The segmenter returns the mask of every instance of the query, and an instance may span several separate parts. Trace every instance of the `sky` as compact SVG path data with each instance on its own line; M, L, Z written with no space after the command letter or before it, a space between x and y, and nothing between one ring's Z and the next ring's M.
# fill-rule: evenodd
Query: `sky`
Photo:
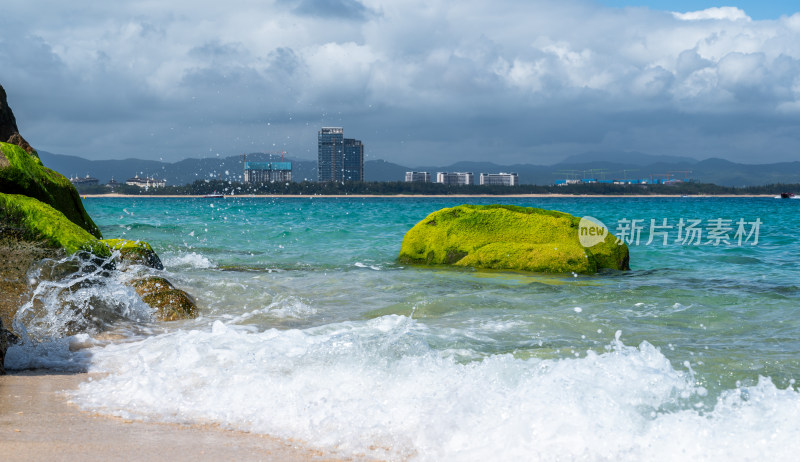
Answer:
M791 2L595 0L396 0L388 3L376 0L146 0L119 2L32 0L5 0L0 23L0 77L22 134L36 149L94 159L141 158L174 162L189 157L229 156L252 152L284 151L294 159L316 159L316 132L323 126L344 126L345 136L363 140L367 160L381 159L407 166L443 166L460 160L552 165L568 156L588 152L635 152L760 163L800 160L800 8Z

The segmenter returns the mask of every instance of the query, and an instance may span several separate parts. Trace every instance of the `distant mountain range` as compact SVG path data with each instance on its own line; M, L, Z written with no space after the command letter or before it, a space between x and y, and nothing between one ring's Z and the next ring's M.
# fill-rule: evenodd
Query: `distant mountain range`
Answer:
M778 183L800 183L800 162L788 162L768 164L741 164L717 158L711 158L700 161L691 158L670 156L655 156L637 152L591 152L572 156L557 164L548 166L527 164L501 165L488 162L460 162L445 166L426 166L408 167L382 160L365 161L365 180L370 181L403 181L406 171L450 172L463 171L474 172L477 178L480 173L516 172L522 184L552 185L556 179L571 178L624 179L662 177L668 174L677 179L691 178L699 182L730 186L751 186ZM182 185L205 179L218 179L241 181L243 174L243 156L204 158L192 158L173 163L136 159L94 161L78 157L39 151L40 158L45 165L69 177L90 175L105 184L113 178L120 183L136 175L165 179L168 185ZM317 180L317 161L286 159L292 161L294 181ZM258 153L247 154L247 161L278 161L279 157Z

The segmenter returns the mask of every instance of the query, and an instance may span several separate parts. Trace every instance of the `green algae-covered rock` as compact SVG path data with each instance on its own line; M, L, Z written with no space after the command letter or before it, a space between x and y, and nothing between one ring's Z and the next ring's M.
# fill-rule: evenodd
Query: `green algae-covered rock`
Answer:
M165 278L153 276L143 278L132 281L133 287L145 303L158 310L158 318L163 321L170 321L193 318L197 316L196 304L190 295L184 291L176 288Z
M45 203L33 198L17 194L8 194L0 193L0 220L3 224L0 230L3 234L14 233L24 241L36 242L48 247L64 249L67 253L72 254L79 251L86 251L98 256L107 257L111 255L109 249L96 237L66 218L64 214Z
M579 218L566 213L542 209L503 205L462 205L443 209L431 214L408 231L403 240L399 257L401 262L432 265L441 264L479 268L516 270L532 272L592 274L603 268L629 270L627 245L616 245L616 238L609 233L602 242L587 248L579 242Z
M111 250L119 252L121 263L126 264L138 264L161 270L163 266L162 262L149 243L142 241L119 239L106 239L101 241Z
M30 269L47 259L59 259L69 254L80 252L87 252L93 256L108 257L112 254L96 237L66 218L64 214L37 199L22 195L0 193L0 320L9 330L18 309L28 300L31 288L27 274Z
M102 238L100 231L85 211L77 191L69 180L61 174L43 166L41 160L36 156L28 153L20 147L13 144L0 142L0 192L7 194L17 194L34 198L49 205L65 215L68 220L82 228L97 238Z

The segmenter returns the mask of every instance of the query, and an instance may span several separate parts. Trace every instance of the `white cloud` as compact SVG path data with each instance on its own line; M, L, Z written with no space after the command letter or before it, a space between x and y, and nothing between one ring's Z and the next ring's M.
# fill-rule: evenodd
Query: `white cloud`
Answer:
M731 143L716 135L703 139L705 119L716 131L728 121L769 116L777 123L795 127L800 69L800 13L771 21L753 21L741 9L726 7L672 14L640 8L612 9L587 0L478 1L411 0L400 2L340 0L281 0L271 4L252 0L217 2L137 2L114 5L78 0L68 6L56 1L44 7L14 1L0 22L0 63L0 77L27 137L51 151L99 157L141 155L134 140L146 133L147 150L174 159L215 150L232 155L261 144L282 143L290 150L312 158L317 126L332 123L345 125L352 136L362 136L373 151L395 161L430 161L424 146L431 146L445 163L463 156L481 156L480 143L489 138L497 140L508 162L557 160L550 154L584 149L646 149L647 140L662 139L648 147L655 153L692 154L665 138L653 136L652 129L672 133L690 124L699 147L718 142L720 153ZM793 157L800 145L786 141L786 151L774 151L776 156ZM75 140L63 140L58 125L68 125ZM635 137L629 123L648 124Z
M716 20L739 21L751 21L752 19L747 15L745 11L735 7L714 7L703 10L681 13L677 12L673 13L678 19L690 21L703 20Z

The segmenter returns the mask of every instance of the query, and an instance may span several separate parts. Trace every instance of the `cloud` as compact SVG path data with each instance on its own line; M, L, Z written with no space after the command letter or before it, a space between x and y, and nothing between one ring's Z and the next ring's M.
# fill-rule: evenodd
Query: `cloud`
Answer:
M553 162L581 151L618 149L703 157L709 154L743 161L760 152L758 142L768 143L773 160L794 159L800 147L797 109L800 103L800 13L771 21L754 21L737 8L714 8L698 12L669 14L641 8L612 9L587 0L477 1L410 0L405 2L280 0L273 4L243 0L220 3L172 2L135 2L111 7L101 3L78 0L68 7L54 1L45 9L13 1L0 25L0 77L25 136L44 150L93 157L162 157L169 160L215 154L230 155L279 147L299 157L315 158L317 128L324 125L343 125L347 134L365 141L368 156L413 165L491 158L499 162Z
M324 18L337 18L353 20L364 20L371 12L364 5L357 1L353 0L299 0L294 7L292 11L296 14ZM287 0L282 3L296 3Z
M741 9L734 7L714 7L703 10L681 13L673 13L678 19L690 21L705 20L751 21L751 18Z

